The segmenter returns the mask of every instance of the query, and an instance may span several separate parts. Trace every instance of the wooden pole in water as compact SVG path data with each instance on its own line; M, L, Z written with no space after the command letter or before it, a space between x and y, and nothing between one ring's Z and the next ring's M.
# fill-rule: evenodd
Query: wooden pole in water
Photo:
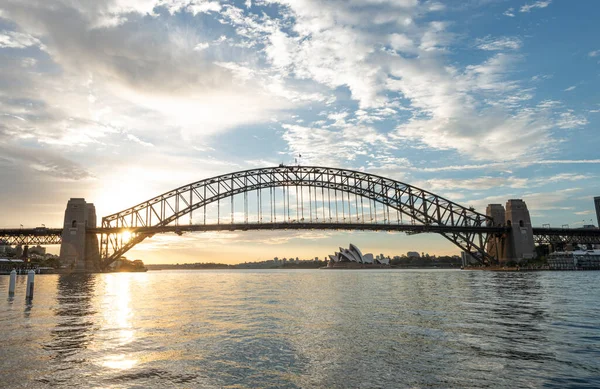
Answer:
M34 282L35 272L31 269L28 273L27 282L26 297L27 301L33 298L34 288Z
M8 290L9 297L13 297L15 292L16 282L16 276L17 274L15 269L13 269L10 273L9 288L9 292Z

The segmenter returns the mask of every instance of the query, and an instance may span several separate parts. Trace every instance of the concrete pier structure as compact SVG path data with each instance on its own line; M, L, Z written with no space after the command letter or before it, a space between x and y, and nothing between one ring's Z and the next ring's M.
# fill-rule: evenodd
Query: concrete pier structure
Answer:
M520 263L523 260L535 258L535 245L533 235L533 230L529 212L526 203L520 199L512 199L507 201L505 215L506 225L512 227L511 231L508 238L505 242L505 258L508 260L513 260Z
M535 258L535 246L530 216L526 203L520 199L513 199L508 200L505 207L500 204L489 204L486 209L486 215L492 218L494 226L508 226L512 228L509 233L496 236L488 241L486 249L487 253L497 258L501 264L511 261L519 263L524 260Z
M486 248L487 253L492 256L496 258L501 262L506 261L505 247L505 243L506 237L499 235L492 238L488 240ZM486 215L493 219L493 224L489 226L505 226L506 211L503 205L499 204L489 204L486 209Z
M99 270L100 257L98 240L96 234L86 234L86 228L96 228L96 213L94 203L88 203L82 198L70 198L65 212L64 225L60 255L61 266L66 266L76 272L90 272Z

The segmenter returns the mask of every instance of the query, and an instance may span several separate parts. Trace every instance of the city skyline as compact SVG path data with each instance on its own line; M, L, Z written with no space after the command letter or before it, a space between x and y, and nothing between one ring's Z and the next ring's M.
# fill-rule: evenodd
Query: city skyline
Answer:
M293 163L349 168L390 177L427 190L484 213L487 203L504 203L511 198L522 198L528 204L534 225L568 223L572 227L596 223L593 197L600 195L596 182L600 171L598 126L599 105L600 47L594 38L600 31L594 19L600 5L588 0L572 4L555 1L474 1L458 6L430 1L407 0L340 7L338 2L223 2L203 1L104 1L75 5L67 2L7 1L0 5L0 215L0 227L62 226L65 206L70 197L84 197L95 204L99 218L190 182L242 169ZM457 249L439 236L357 232L284 231L217 233L156 236L127 255L152 263L213 261L240 262L271 258L278 252L296 252L298 257L320 257L351 241L370 252L426 251L441 255L458 255Z

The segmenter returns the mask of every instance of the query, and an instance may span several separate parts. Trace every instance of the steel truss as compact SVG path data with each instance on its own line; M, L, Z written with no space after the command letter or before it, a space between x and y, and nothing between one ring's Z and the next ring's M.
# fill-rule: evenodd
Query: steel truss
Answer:
M390 209L399 214L398 225L402 215L408 216L414 225L461 228L436 231L463 250L484 263L490 263L496 260L485 251L486 243L492 234L484 227L493 226L491 218L427 191L392 179L356 171L333 168L309 166L280 166L236 172L206 179L183 186L102 219L101 255L104 268L147 237L161 231L160 227L192 225L192 213L203 212L204 218L200 224L206 225L206 208L211 204L231 198L231 224L234 224L234 195L243 195L245 200L244 206L245 224L277 224L277 216L285 228L295 229L297 225L310 223L316 228L326 223L337 222L339 211L338 207L340 195L343 218L342 228L360 229L360 225L391 224ZM255 214L249 214L247 195L255 191L259 204ZM283 224L277 210L277 194L274 188L283 188ZM306 217L304 208L299 213L298 202L304 207L305 188L308 188L310 219ZM295 192L296 216L290 215L290 194ZM269 222L264 222L266 214L263 209L264 196L269 204ZM375 208L375 218L365 219L366 206L369 212ZM118 231L131 228L129 239L125 239ZM383 208L384 219L377 220L377 205ZM189 214L189 223L182 224L181 219ZM321 209L317 208L317 198L321 196ZM217 229L227 230L226 224ZM216 224L222 225L222 220L218 219ZM263 190L269 190L269 195L264 194ZM351 214L354 204L355 214ZM286 192L287 196L287 216L286 211Z
M62 242L61 233L62 235L62 229L38 228L33 229L0 229L0 245L16 246L20 245L24 246L41 245L50 245L61 244Z

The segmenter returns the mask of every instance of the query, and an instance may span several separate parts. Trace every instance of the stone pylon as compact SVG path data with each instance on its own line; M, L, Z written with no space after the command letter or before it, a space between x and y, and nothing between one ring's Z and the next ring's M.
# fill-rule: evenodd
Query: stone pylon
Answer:
M497 259L501 263L506 259L505 244L506 236L502 235L495 235L488 240L486 248L487 253ZM486 215L492 218L493 222L492 226L506 226L505 220L506 214L504 206L500 204L489 204L486 209Z
M505 242L505 256L507 260L512 260L518 262L529 259L533 259L536 255L533 235L533 231L530 216L526 203L520 199L512 199L507 201L505 215L506 225L512 227L509 235Z
M494 226L506 226L511 227L510 232L489 239L486 249L489 254L497 258L501 264L510 261L520 262L527 259L535 258L535 246L530 216L526 203L520 199L512 199L507 201L506 208L500 204L489 204L486 209L486 215L492 218Z
M65 213L60 254L61 266L65 266L70 269L77 272L90 272L99 270L100 258L99 245L97 237L95 234L86 233L86 228L96 228L96 213L94 203L88 203L82 198L71 198L68 203Z

